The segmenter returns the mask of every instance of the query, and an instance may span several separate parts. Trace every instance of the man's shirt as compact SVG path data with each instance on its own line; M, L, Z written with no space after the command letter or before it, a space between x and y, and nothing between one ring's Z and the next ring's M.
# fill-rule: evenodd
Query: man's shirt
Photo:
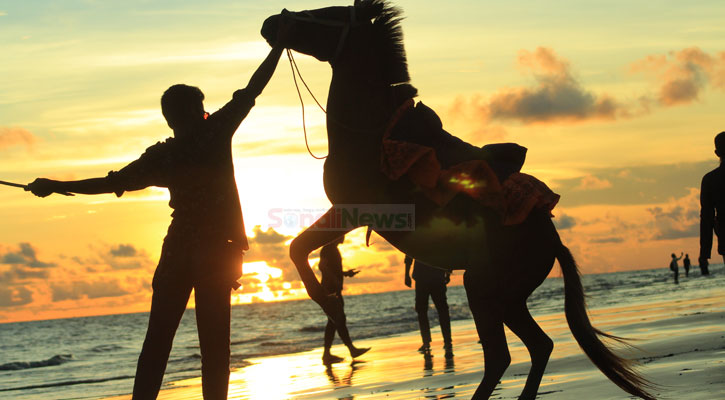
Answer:
M233 135L254 104L254 98L243 89L235 92L232 99L218 111L210 115L198 131L182 139L169 138L148 148L142 156L117 172L111 171L108 178L117 196L121 196L124 191L136 190L151 186L166 187L171 192L169 205L173 210L171 224L168 237L179 237L183 240L194 239L211 243L222 242L233 242L241 250L247 250L248 246L234 173L231 145Z

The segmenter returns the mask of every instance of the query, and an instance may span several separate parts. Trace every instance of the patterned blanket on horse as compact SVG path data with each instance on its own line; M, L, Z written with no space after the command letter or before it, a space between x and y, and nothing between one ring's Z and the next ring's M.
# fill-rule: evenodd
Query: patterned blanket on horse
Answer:
M502 213L504 224L511 225L523 222L533 209L540 208L550 212L558 202L559 196L548 188L545 184L532 176L520 172L526 156L526 148L513 143L492 144L481 147L471 145L443 130L441 121L434 111L420 102L416 106L411 98L397 110L384 134L381 155L381 169L390 179L395 180L405 176L420 187L430 199L442 206L449 202L457 193L464 193L485 205L493 208Z

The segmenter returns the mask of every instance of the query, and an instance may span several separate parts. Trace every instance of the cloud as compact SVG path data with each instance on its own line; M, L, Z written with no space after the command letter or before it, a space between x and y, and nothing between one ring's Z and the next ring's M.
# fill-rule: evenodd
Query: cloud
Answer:
M660 207L652 207L647 210L651 215L653 219L653 228L652 240L665 240L695 237L699 237L699 190L693 188L688 196L683 197L667 209Z
M599 178L590 174L580 178L580 184L573 188L572 190L578 191L585 190L598 190L610 188L612 187L612 183L606 179Z
M623 237L611 236L610 237L594 238L590 240L590 243L600 244L615 243L620 243L624 242L625 239Z
M69 257L73 262L85 266L87 271L92 273L110 270L154 269L156 261L151 258L145 250L139 249L130 244L123 244L113 245L103 244L99 246L95 245L91 246L95 254L87 258L82 258L77 256Z
M659 86L654 97L659 105L666 107L690 103L699 99L702 92L709 86L725 91L725 51L711 55L696 47L691 47L678 51L672 51L665 55L650 55L633 63L629 68L634 72L655 75Z
M57 264L39 261L37 257L35 248L29 243L20 243L18 251L10 251L0 254L0 264L19 265L35 268L47 268L55 266Z
M44 269L35 269L13 264L10 269L0 273L0 283L5 284L31 280L34 279L47 279L49 276L49 271Z
M27 150L32 150L37 140L33 134L27 130L22 128L4 127L0 127L0 150L4 150L17 145L24 145Z
M575 123L637 117L651 113L653 106L668 107L698 100L702 92L708 87L725 91L725 52L709 54L696 47L671 52L666 55L650 55L631 64L630 71L655 76L659 84L655 93L645 92L626 100L615 98L605 93L596 93L584 87L572 71L569 61L559 56L551 48L539 47L532 51L520 50L517 62L518 67L533 79L533 85L503 88L489 96L475 95L467 99L463 97L456 98L448 111L453 118L464 119L476 126L472 134L475 138L505 136L506 130L494 122L517 121L525 124L546 123Z
M596 94L584 88L574 76L571 70L569 62L559 57L551 48L539 47L532 52L525 50L519 51L518 66L532 75L534 82L532 86L500 89L488 99L478 96L474 97L468 106L477 109L477 114L486 122L505 120L516 120L526 124L556 122L575 122L596 119L612 120L623 112L622 107L614 98L605 94ZM457 99L456 109L466 104L461 99Z
M249 238L249 242L250 250L245 254L244 263L248 262L265 261L268 266L282 270L282 275L276 279L282 282L291 282L299 280L296 268L289 258L289 251L286 242L293 238L279 233L270 227L264 232L259 225L253 228L254 236ZM242 281L242 285L252 283L253 276L243 276Z
M32 292L28 289L22 286L16 287L0 287L0 307L7 307L22 306L31 303L33 300L33 296Z
M266 230L268 231L263 231L260 226L255 226L253 229L254 237L250 240L256 244L264 245L265 244L276 244L283 243L292 238L291 236L286 236L281 234L277 232L271 227Z
M110 254L115 257L134 257L137 253L136 249L132 245L128 244L121 244L116 247L111 247Z
M102 279L95 281L79 281L51 283L50 286L53 301L76 300L85 298L94 299L108 297L118 297L134 293L122 287L119 279Z
M565 214L561 214L561 216L557 217L553 220L555 227L559 230L563 230L570 229L576 226L577 222L574 217Z
M701 162L593 169L583 171L582 177L554 180L551 185L562 196L560 202L562 207L602 204L614 205L661 204L666 202L673 197L680 197L688 195L692 187L699 187L703 175L717 166L717 161L704 161Z

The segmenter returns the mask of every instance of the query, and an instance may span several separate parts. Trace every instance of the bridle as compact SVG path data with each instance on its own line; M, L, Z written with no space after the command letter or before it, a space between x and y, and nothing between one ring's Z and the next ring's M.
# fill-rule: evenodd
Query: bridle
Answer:
M351 28L362 25L364 23L356 21L356 10L355 6L348 6L349 14L350 18L349 21L342 21L333 19L321 18L317 17L309 11L291 12L286 9L282 10L281 15L297 21L313 23L319 25L333 27L342 28L335 51L329 62L334 63L341 53L348 36Z
M297 21L312 23L324 26L338 27L342 29L335 52L329 61L332 65L340 55L343 49L351 28L363 25L365 23L356 21L356 15L355 6L348 6L349 13L350 17L349 21L343 21L316 17L309 11L291 12L286 9L282 10L281 15ZM296 76L298 76L307 90L324 114L328 113L316 98L302 77L294 59L291 49L287 48L286 51L292 71L293 79L301 105L302 113L302 120L305 142L309 154L314 158L319 160L327 158L327 155L322 157L316 156L310 149L307 137L305 117L304 102L302 98ZM357 131L368 134L368 130L362 130L350 127L332 118L328 114L328 121L331 121L351 131Z

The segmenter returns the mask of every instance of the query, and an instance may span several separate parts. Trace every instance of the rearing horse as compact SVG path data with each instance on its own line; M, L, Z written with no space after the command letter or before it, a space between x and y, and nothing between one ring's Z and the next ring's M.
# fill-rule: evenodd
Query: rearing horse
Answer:
M415 204L415 230L397 231L372 228L400 251L439 267L465 270L464 284L485 357L484 376L474 395L476 399L488 399L511 361L504 331L504 324L523 341L530 354L532 365L520 399L534 399L554 344L529 314L525 300L547 278L556 258L562 267L565 285L565 314L572 333L584 352L605 375L626 392L644 399L655 399L646 389L652 385L631 368L630 362L616 355L600 340L600 336L614 338L593 327L588 319L578 268L569 250L563 245L550 217L549 209L533 208L521 222L506 223L500 209L491 205L500 204L501 185L511 182L518 168L508 169L489 151L469 145L443 131L423 140L418 132L396 126L409 113L416 90L410 85L400 25L400 11L383 0L362 0L349 7L330 7L300 12L284 11L265 20L261 35L273 43L281 18L289 18L291 31L284 46L329 63L333 70L327 105L327 126L329 155L324 164L324 188L333 206L323 217L293 240L290 246L290 255L310 296L334 320L340 316L339 300L324 293L309 264L308 257L311 252L358 226L349 226L347 231L324 229L336 218L334 205L357 204L375 205L392 204ZM438 181L421 184L430 174L416 175L408 164L398 176L395 155L388 154L384 143L397 145L404 154L412 147L420 159L429 158L417 172L432 166ZM384 171L385 158L394 165L393 171ZM440 198L441 177L445 178L444 199ZM436 119L422 107L422 119ZM456 167L462 163L472 167L463 172ZM405 126L431 126L431 122L416 125L415 121ZM451 181L462 186L451 192Z

